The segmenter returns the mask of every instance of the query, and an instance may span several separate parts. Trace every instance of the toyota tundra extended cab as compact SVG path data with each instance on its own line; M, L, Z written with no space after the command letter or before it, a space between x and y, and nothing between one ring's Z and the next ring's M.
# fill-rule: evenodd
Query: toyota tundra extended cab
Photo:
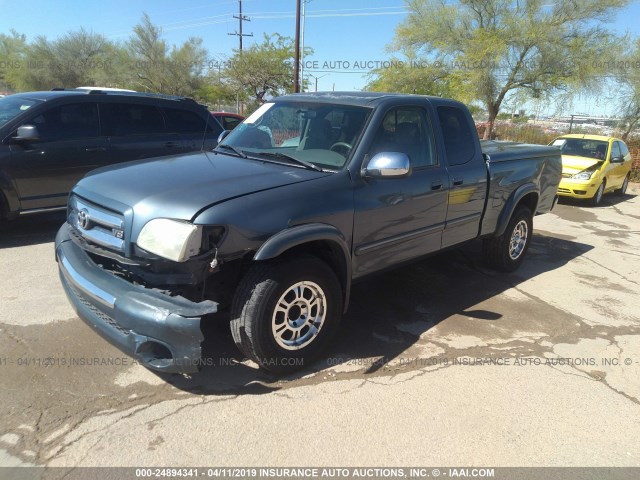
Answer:
M335 333L348 304L353 280L479 238L488 264L502 271L514 271L524 259L531 238L533 216L552 210L561 176L561 156L557 147L490 142L481 146L470 113L463 104L442 98L378 93L289 94L264 104L224 138L214 150L117 165L92 172L76 185L69 196L67 221L56 235L56 253L62 285L80 317L108 340L150 368L163 372L194 373L201 364L202 322L214 321L216 315L229 315L233 339L242 353L269 371L284 372L300 367L319 355Z

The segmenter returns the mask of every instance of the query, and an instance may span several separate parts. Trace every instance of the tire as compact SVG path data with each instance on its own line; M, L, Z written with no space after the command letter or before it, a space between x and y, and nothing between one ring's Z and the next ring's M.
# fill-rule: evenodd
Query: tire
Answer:
M625 196L627 190L630 177L630 174L627 174L627 176L625 178L621 188L615 192L620 196Z
M606 185L606 179L604 179L598 188L598 189L594 195L591 199L591 202L592 206L598 206L601 204L602 198L604 194L604 190Z
M526 206L518 206L514 212L503 234L498 237L494 237L483 240L483 253L485 261L490 267L503 272L511 272L516 270L522 262L528 250L531 239L533 228L532 212Z
M4 222L4 221L8 220L8 204L3 194L0 191L0 223Z
M287 373L303 368L319 355L337 330L341 318L343 303L342 287L335 274L328 265L315 257L304 255L273 262L259 262L252 266L239 285L231 305L231 330L234 341L241 352L264 369L276 373Z

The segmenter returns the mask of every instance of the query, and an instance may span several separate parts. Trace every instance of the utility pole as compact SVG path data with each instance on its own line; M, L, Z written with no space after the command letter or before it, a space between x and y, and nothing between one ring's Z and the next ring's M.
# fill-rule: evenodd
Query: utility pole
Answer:
M243 34L243 22L247 21L248 23L250 20L250 18L242 13L242 0L239 0L239 15L237 16L235 15L232 17L239 20L239 31L232 33L228 33L228 35L237 36L239 37L239 51L242 52L243 48L243 36L253 36L253 33L249 34Z
M310 77L314 78L315 82L315 92L318 92L318 80L321 78L328 76L330 74L320 75L322 76L317 76L310 74L306 74Z
M300 93L300 41L301 5L301 0L296 0L296 19L295 42L294 65L294 93Z
M304 57L305 35L305 11L306 3L310 0L302 0L301 13L301 31L300 38L301 36L300 45L301 43L300 50L300 57L301 55L300 62L301 62L300 69L299 78L304 78Z

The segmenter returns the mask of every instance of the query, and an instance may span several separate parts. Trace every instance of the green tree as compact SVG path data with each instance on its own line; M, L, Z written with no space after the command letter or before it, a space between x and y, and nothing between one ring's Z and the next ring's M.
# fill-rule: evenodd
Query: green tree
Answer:
M532 98L548 97L579 88L596 89L600 85L592 60L600 58L610 49L616 38L603 27L604 22L612 17L616 10L626 5L629 0L528 0L524 1L502 0L406 0L409 13L406 19L398 26L392 48L402 53L409 52L431 65L438 65L446 70L445 83L453 88L454 97L464 101L480 100L488 114L489 126L484 137L489 137L496 117L505 99L512 94L525 91Z
M127 43L128 59L131 75L128 81L135 89L176 95L193 96L205 83L204 70L209 52L203 47L201 38L190 38L180 46L169 46L162 38L162 30L152 23L149 16L145 13L140 23L134 27L132 38Z
M227 60L223 75L224 80L237 92L253 100L258 105L265 102L267 96L275 96L293 92L294 72L294 42L291 38L282 36L278 34L270 35L265 34L263 42L254 44L242 51L234 50L233 56ZM305 55L311 55L311 49L305 49Z
M12 29L9 35L0 33L0 90L14 90L19 88L19 80L25 68L25 55L27 48L26 37Z
M394 92L449 97L455 94L455 87L452 83L452 79L444 68L437 64L418 62L413 54L403 60L393 57L384 65L371 73L369 82L364 90L383 92Z
M20 78L16 81L22 89L45 90L57 87L71 88L95 84L96 78L107 75L102 71L109 68L110 61L108 53L112 44L102 35L81 30L68 33L53 42L42 36L37 37L33 43L29 44L24 55L26 66L21 72Z
M621 113L621 121L622 139L626 140L632 131L640 125L640 37L633 42L633 44L627 56L620 57L621 61L616 65L618 85L621 87L620 92L619 110Z

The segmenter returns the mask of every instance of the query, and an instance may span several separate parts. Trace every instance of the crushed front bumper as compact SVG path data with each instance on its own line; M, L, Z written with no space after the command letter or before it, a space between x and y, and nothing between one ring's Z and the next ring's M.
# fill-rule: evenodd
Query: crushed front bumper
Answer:
M217 303L210 301L195 303L181 297L172 297L158 291L135 285L104 270L93 262L86 253L69 238L69 225L65 223L57 233L55 245L60 278L66 294L79 316L98 333L125 353L135 358L150 369L170 373L191 373L197 371L201 361L201 344L203 337L200 327L201 316L217 312Z

